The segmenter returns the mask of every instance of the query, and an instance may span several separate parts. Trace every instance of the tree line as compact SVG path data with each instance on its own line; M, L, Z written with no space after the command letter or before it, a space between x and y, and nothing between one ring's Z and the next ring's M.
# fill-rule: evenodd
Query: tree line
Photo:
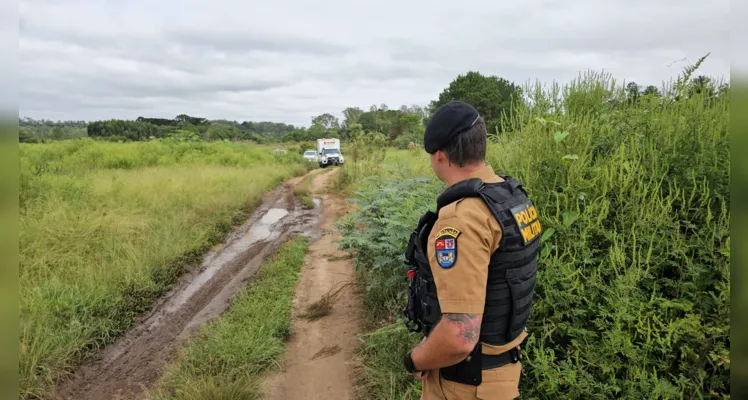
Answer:
M36 141L46 139L62 139L82 136L115 141L139 141L172 136L186 135L204 140L241 140L259 143L306 142L325 137L336 137L347 140L357 135L377 133L388 139L392 145L405 148L411 143L421 144L423 133L431 115L440 106L454 100L466 101L476 107L485 121L489 134L501 134L506 121L510 120L516 107L543 107L549 110L554 107L547 104L533 104L532 95L516 84L498 76L482 74L476 71L470 71L455 78L437 97L426 106L413 105L390 109L386 104L370 106L367 111L359 107L348 107L342 110L343 121L329 112L313 117L308 128L282 123L265 121L261 122L245 121L214 120L182 114L172 119L139 116L136 120L74 121L55 122L46 120L20 119L19 141ZM669 96L689 96L706 92L711 97L724 95L729 89L728 84L720 84L705 76L698 76L685 82L676 82L677 90L668 92L653 85L641 86L635 82L630 82L618 93L604 93L609 99L608 104L614 106L621 102L636 102L646 98L665 99ZM588 102L580 98L575 104L567 104L563 107L587 107Z

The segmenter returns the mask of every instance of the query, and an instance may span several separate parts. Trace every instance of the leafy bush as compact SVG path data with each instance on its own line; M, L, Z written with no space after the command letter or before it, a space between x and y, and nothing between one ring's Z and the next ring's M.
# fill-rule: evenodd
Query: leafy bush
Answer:
M489 146L488 161L496 171L518 177L539 209L544 231L535 303L528 329L531 335L523 357L526 374L521 389L525 398L728 398L730 393L730 213L729 95L694 94L685 96L676 91L669 97L646 97L636 102L614 101L625 93L604 76L587 75L560 91L528 90L534 107L519 108L500 135ZM356 195L357 211L340 224L343 248L353 253L367 289L365 300L368 311L380 324L395 323L403 306L407 280L401 258L408 235L424 210L435 207L435 198L443 187L432 179L376 174L359 185ZM381 360L388 356L365 349L361 350L371 368L365 370L361 382L373 391L392 392L391 383L397 381L398 393L411 393L411 381L399 368ZM382 339L375 334L366 343Z
M410 134L401 136L394 140L393 143L394 146L400 149L409 149L410 144L413 143L417 147L421 147L422 149L423 143L423 133L419 133L417 134Z

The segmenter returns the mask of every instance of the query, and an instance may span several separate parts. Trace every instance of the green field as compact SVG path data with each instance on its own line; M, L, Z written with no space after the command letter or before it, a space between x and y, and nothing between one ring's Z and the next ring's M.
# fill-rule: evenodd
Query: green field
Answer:
M137 315L147 309L190 262L197 260L208 247L222 239L235 223L242 221L259 202L261 195L283 180L307 172L310 167L297 153L277 158L270 150L239 143L185 143L165 141L122 143L96 142L90 139L77 139L62 142L20 145L21 174L20 179L20 330L19 397L44 397L55 380L61 377L79 361L113 340L130 326Z
M649 95L626 101L610 102L611 97L624 91L604 76L588 75L565 87L530 88L531 101L516 111L500 136L492 135L487 159L497 172L519 178L539 210L544 229L535 305L528 328L531 336L524 351L523 399L579 399L600 398L651 399L730 398L730 168L729 95L698 94L665 96ZM353 194L358 211L339 223L342 247L354 255L369 323L360 351L365 363L359 384L363 399L417 399L421 386L402 370L401 355L421 338L407 333L398 319L405 304L406 266L400 261L409 235L422 212L435 207L435 198L444 186L431 175L423 150L380 153L383 164L362 160L358 166L348 165L340 184Z

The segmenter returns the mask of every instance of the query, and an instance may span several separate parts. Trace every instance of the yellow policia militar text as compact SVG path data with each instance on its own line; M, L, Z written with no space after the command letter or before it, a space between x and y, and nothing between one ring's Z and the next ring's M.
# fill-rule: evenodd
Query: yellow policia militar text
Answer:
M527 202L515 207L510 210L517 224L523 238L524 243L526 244L538 236L542 230L540 222L537 215L537 210L530 200Z

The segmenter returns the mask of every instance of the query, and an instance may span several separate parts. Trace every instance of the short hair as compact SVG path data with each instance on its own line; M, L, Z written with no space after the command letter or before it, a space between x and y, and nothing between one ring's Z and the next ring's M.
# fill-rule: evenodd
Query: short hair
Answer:
M473 126L453 139L442 149L447 154L449 161L462 166L484 162L487 150L487 133L484 120L481 116Z

